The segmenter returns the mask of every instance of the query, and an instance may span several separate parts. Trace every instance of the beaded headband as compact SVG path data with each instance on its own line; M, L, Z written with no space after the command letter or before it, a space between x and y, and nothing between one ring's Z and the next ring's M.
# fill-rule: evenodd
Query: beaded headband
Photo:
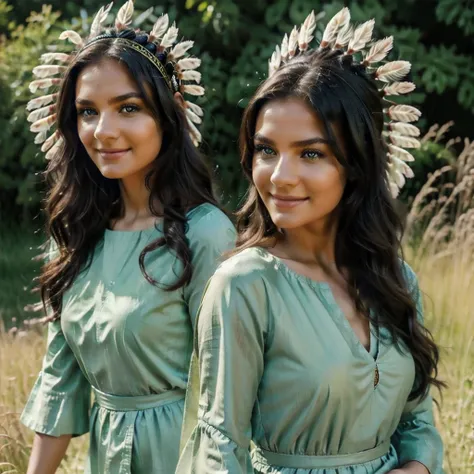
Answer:
M64 77L51 77L61 75L67 70L67 66L83 51L93 44L98 42L112 39L139 53L146 58L156 67L171 93L179 92L183 95L204 96L204 88L200 85L201 73L196 70L201 65L201 59L188 56L187 51L194 45L194 41L183 41L176 43L179 29L173 23L170 27L167 13L158 18L149 34L140 34L130 28L134 11L133 0L128 0L118 11L114 25L117 35L113 34L103 26L114 3L103 6L96 14L91 26L89 35L85 41L77 32L70 30L62 32L59 37L60 40L68 40L78 48L70 54L60 53L46 53L41 56L42 65L35 67L32 73L38 78L30 83L29 89L33 94L40 90L45 92L52 87L61 87ZM32 123L30 130L36 134L35 143L42 144L41 151L45 153L46 159L51 159L62 145L62 138L57 130L48 137L49 130L57 124L56 103L59 93L53 93L34 98L28 102L27 109L30 113L27 120ZM202 123L203 110L199 106L185 99L185 110L190 136L195 146L199 146L202 139L196 124Z
M411 69L411 64L407 61L399 60L385 63L377 67L373 65L382 62L393 47L393 37L387 37L379 41L372 41L372 34L374 26L374 19L370 20L356 27L350 24L350 13L346 6L330 20L325 29L318 49L342 50L344 55L351 55L354 59L354 64L359 64L364 66L369 74L376 80L381 94L387 106L384 110L385 129L382 136L387 140L388 156L388 181L393 198L397 197L407 178L411 178L415 175L406 162L414 161L414 157L404 148L418 148L421 144L415 137L420 136L420 130L415 126L408 123L417 121L422 114L419 110L409 105L397 105L386 98L390 96L396 96L412 92L415 88L414 83L402 81ZM280 46L278 44L269 62L269 76L273 75L276 71L294 57L301 53L309 50L309 45L313 38L313 33L316 27L316 17L313 10L298 30L295 25L289 37L286 33ZM356 60L354 54L361 59Z

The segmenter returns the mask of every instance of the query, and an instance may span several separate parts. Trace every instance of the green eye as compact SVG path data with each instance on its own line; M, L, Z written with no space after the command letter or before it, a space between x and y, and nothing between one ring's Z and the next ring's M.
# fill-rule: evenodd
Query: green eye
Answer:
M316 160L323 157L324 155L318 150L307 150L303 152L302 157L311 160Z
M135 105L125 105L120 109L123 111L127 113L131 113L139 111L139 107Z
M80 109L76 112L79 116L88 117L95 114L96 113L94 109L88 108L83 108L85 109Z
M273 149L267 146L263 145L256 145L255 147L255 151L260 154L267 156L275 155L275 153Z

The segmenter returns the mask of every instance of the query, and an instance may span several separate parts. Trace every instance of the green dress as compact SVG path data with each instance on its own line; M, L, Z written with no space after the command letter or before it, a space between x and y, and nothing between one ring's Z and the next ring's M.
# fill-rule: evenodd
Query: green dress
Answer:
M377 338L372 326L370 350L364 348L337 304L328 283L318 282L294 272L279 259L262 248L250 248L224 261L211 279L204 295L197 323L197 358L193 358L182 441L184 447L176 474L240 474L244 473L283 474L384 474L410 460L416 460L424 464L432 474L442 474L442 441L433 423L431 397L407 402L415 379L414 360L405 347L400 351L384 337L382 328ZM405 263L404 272L417 300L421 316L421 303L416 277Z
M169 293L147 282L139 269L139 256L144 246L162 235L161 227L138 231L105 231L103 242L97 246L90 268L81 273L64 296L61 320L50 323L47 350L42 369L22 415L23 424L38 432L54 436L69 434L76 436L90 431L90 452L86 471L95 474L169 474L174 472L178 460L185 391L192 348L192 326L205 285L220 261L222 253L232 248L235 243L235 233L232 223L221 211L209 204L202 204L188 213L188 228L186 234L192 252L193 276L189 285ZM182 268L177 258L166 246L147 254L145 265L147 272L162 284L175 282ZM91 408L91 390L94 395L94 403Z

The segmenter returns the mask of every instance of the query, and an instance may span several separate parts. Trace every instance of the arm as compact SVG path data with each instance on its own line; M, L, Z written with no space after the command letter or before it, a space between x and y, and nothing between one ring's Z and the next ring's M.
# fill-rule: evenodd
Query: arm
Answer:
M223 259L223 254L231 250L235 245L236 235L234 226L224 213L216 208L214 208L209 212L198 219L197 222L191 221L189 225L189 230L187 236L192 256L193 275L191 281L184 289L184 296L187 303L193 327L195 327L195 321L204 290L209 280Z
M434 424L433 411L433 402L429 393L426 397L407 401L398 426L392 437L392 442L398 454L401 468L393 472L416 474L443 474L442 462L443 458L443 443L440 435ZM417 278L413 271L405 263L405 272L409 287L416 302L418 317L421 323L423 320L423 308L421 295L418 284Z
M266 330L266 318L265 289L260 281L236 281L229 277L225 268L220 268L212 278L204 296L197 325L197 347L199 374L199 381L189 389L195 394L199 392L199 408L195 407L197 414L197 422L186 444L176 474L207 474L213 472L224 474L248 474L253 473L249 450L252 433L252 413L256 406L258 388L264 369L264 357ZM187 405L186 410L193 409Z
M28 427L37 433L33 447L32 457L28 474L32 473L36 474L54 472L55 464L59 463L63 456L70 438L87 432L89 423L90 393L90 386L83 374L72 351L67 343L61 328L60 320L49 323L47 348L41 371L36 381L20 420Z
M39 433L36 433L34 438L32 450L29 462L27 474L54 474L65 454L71 438L71 435L64 435L57 437L50 436Z

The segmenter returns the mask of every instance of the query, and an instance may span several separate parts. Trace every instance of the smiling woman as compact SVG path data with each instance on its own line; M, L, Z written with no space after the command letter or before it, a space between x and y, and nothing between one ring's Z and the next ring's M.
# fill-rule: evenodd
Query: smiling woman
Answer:
M417 128L404 122L417 119L419 112L409 106L388 106L383 97L413 90L413 84L399 81L409 72L409 64L400 60L376 67L372 65L383 60L392 46L392 37L371 43L373 19L353 29L348 8L344 8L327 24L319 47L309 50L316 24L314 12L277 47L270 61L269 78L263 82L250 101L243 118L241 132L241 164L250 184L247 198L238 216L238 239L235 254L219 267L206 289L198 317L196 349L183 435L184 448L176 474L442 474L442 442L433 422L430 388L444 386L437 378L438 349L422 322L422 301L415 274L400 256L401 223L392 200L411 171L405 162L413 158L402 146L417 146Z
M34 69L41 76L61 72L61 79L41 79L32 83L31 90L58 84L60 93L36 98L30 102L32 130L39 133L36 141L45 141L44 134L57 119L57 131L42 144L49 160L46 177L49 188L46 206L50 250L40 278L43 302L48 311L49 329L48 346L42 369L21 418L36 434L27 474L53 474L66 451L70 438L90 431L90 451L85 471L91 474L143 474L174 472L177 462L194 322L203 289L218 264L222 253L234 246L234 228L214 198L210 173L196 147L201 137L194 123L201 121L202 109L183 98L183 93L203 94L203 88L189 83L200 79L198 59L184 56L193 41L175 43L179 30L164 16L159 18L150 34L129 29L133 12L133 1L129 1L120 9L113 28L102 28L112 5L100 9L92 25L90 37L84 42L75 32L64 32L60 37L72 39L78 50L70 55L46 53L42 59L65 61L69 67L44 65ZM95 401L90 407L91 391Z

